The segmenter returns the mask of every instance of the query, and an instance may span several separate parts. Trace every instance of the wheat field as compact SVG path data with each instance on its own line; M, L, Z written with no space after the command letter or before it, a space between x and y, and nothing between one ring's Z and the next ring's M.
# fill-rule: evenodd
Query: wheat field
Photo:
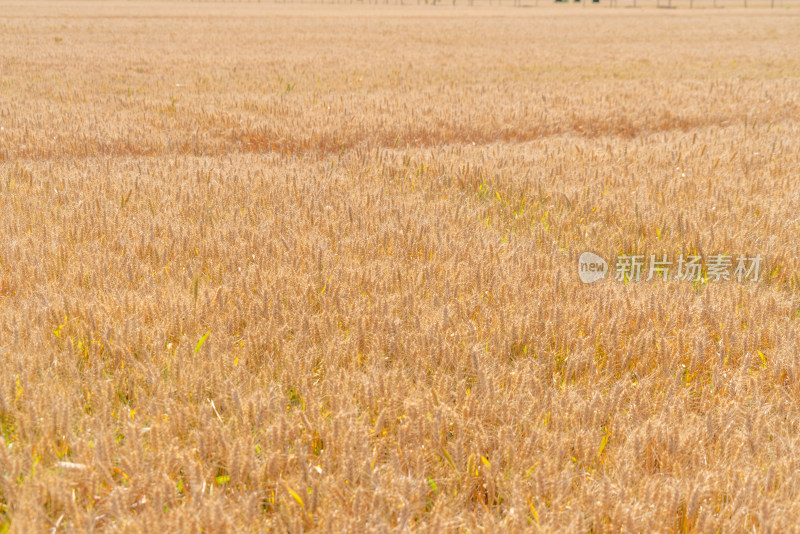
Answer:
M573 5L547 7L241 4L139 2L1 2L0 7L0 532L392 532L792 532L800 523L800 21L799 9L579 9ZM618 255L741 254L764 257L761 277L751 282L658 280L582 284L577 258L591 250L610 262Z

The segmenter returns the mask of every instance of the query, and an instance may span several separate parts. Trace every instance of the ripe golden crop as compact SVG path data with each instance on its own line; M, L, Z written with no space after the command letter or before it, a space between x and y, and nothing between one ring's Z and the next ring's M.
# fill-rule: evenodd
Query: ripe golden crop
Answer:
M791 531L800 515L799 426L800 248L800 19L794 9L578 9L573 5L549 7L241 4L130 2L0 3L0 531L149 531L457 531L632 532ZM767 264L757 282L580 281L576 261L585 250L609 259L620 254L761 254Z

